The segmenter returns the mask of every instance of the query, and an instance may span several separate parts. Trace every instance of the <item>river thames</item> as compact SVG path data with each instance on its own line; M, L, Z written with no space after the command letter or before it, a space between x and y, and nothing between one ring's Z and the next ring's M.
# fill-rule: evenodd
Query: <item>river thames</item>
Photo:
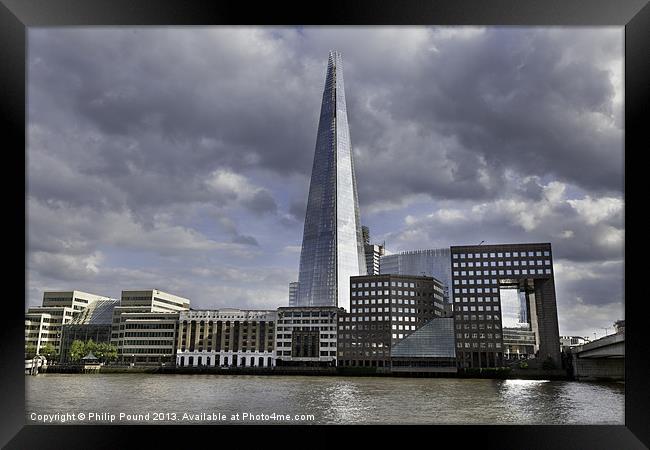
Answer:
M84 375L74 374L41 374L26 377L26 423L31 424L77 424L82 423L105 424L244 424L248 423L265 424L291 423L312 424L624 424L624 384L558 381L421 378L299 376L111 374Z

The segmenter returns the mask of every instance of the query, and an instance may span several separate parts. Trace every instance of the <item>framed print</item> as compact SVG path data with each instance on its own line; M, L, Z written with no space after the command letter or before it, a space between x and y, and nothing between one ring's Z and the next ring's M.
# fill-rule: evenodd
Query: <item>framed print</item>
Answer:
M232 2L50 2L2 0L3 111L13 144L7 146L12 190L8 216L24 239L25 270L6 278L24 280L23 294L10 296L4 330L2 443L8 448L128 447L138 440L177 435L182 445L201 445L235 435L245 444L300 441L339 430L382 438L388 432L505 448L645 448L649 445L645 354L642 337L642 301L625 292L638 286L625 270L637 252L630 243L630 195L639 191L635 160L648 143L643 131L648 103L648 35L650 11L646 1L606 2L370 2L313 9L280 5L240 6Z

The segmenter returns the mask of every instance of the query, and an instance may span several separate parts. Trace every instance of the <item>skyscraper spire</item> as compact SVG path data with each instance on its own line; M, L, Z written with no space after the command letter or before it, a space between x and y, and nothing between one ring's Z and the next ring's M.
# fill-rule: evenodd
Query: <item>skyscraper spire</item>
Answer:
M332 50L329 56L321 109L305 222L300 262L298 304L302 306L337 306L349 309L349 277L366 274L363 240L360 223L356 182L347 116L341 54Z

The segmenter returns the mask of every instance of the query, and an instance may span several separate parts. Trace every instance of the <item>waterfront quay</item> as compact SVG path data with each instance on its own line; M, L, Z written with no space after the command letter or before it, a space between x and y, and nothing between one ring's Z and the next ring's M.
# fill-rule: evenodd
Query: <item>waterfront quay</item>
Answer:
M361 368L331 367L327 368L313 367L273 367L265 368L190 366L192 367L164 366L155 367L149 366L104 366L92 372L84 370L83 366L63 365L56 365L41 369L41 373L52 374L147 374L170 375L174 374L232 376L242 375L265 376L297 376L370 377L440 378L473 378L496 379L547 380L573 380L570 371L559 369L546 370L501 368L497 369L462 369L453 373L391 371ZM611 381L608 377L600 381Z

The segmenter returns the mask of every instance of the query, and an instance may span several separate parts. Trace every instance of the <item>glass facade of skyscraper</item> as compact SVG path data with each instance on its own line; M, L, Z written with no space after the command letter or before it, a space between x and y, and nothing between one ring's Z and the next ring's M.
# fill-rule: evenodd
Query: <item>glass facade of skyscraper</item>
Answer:
M451 257L449 248L440 248L438 249L431 249L408 251L395 254L387 255L381 257L380 266L380 274L386 274L424 276L428 276L433 277L441 281L444 285L445 292L444 296L446 302L450 302L452 295L449 291L451 283Z
M346 107L341 56L338 52L330 52L321 109L304 229L300 261L298 306L337 306L349 309L349 277L366 274L364 250L360 223L357 192Z

